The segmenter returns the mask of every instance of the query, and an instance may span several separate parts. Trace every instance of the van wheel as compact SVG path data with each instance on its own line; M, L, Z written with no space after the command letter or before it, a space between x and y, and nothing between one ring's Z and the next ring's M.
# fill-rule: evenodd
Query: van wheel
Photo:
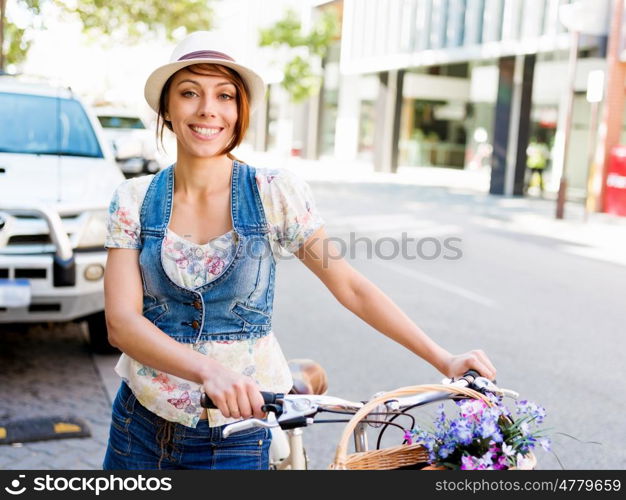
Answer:
M117 348L111 345L108 341L108 336L104 311L95 313L85 318L87 323L90 343L92 349L95 353L102 354L111 354L120 352Z

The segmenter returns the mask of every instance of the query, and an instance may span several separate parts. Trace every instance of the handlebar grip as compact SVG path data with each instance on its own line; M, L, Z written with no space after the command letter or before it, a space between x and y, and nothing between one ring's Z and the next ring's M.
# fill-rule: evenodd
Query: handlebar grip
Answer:
M468 384L472 384L475 380L476 378L481 377L483 377L477 371L473 370L468 370L468 371L464 373L464 375L460 378L468 382ZM496 383L495 379L490 382Z
M466 381L470 383L474 381L474 379L475 379L481 376L477 371L473 370L468 370L463 374L461 378L465 379Z
M275 404L277 399L284 397L284 395L277 393L269 392L265 392L261 391L261 394L264 400L264 404ZM217 409L217 407L207 394L203 392L200 399L200 403L203 408L212 409Z

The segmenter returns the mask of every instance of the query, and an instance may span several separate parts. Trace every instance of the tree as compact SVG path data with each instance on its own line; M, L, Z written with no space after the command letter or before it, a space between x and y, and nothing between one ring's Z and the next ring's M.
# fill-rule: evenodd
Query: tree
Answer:
M132 43L141 40L162 37L173 39L181 31L186 32L211 29L214 10L210 6L211 0L135 0L126 2L106 0L15 0L17 7L28 12L32 20L31 24L25 27L19 27L6 17L6 4L9 0L0 0L0 72L7 63L18 63L24 60L30 46L29 34L38 29L42 29L41 11L45 4L53 4L66 14L76 16L82 24L84 32L92 37L104 35L118 42Z
M27 33L29 26L21 27L9 20L6 15L6 11L8 0L0 0L0 74L4 70L6 63L15 63L23 60L32 42ZM39 16L41 12L40 5L40 0L17 0L17 4L28 11L34 16Z
M332 11L324 11L316 21L310 33L303 35L302 26L295 11L288 10L282 19L269 28L260 30L259 44L263 46L286 47L293 49L294 55L286 63L284 69L284 77L281 84L289 94L294 102L302 101L318 92L321 84L321 76L318 69L313 67L314 58L318 58L316 67L320 66L332 42L337 36L339 24L336 14Z

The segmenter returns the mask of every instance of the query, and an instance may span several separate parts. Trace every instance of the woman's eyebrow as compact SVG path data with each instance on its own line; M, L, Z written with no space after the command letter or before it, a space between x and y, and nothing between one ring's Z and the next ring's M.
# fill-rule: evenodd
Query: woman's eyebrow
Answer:
M201 84L197 81L190 79L185 79L178 82L176 86L179 86L184 83L189 83L193 84L197 86L201 86ZM230 85L234 86L235 85L231 82L228 81L224 81L217 84L216 83L216 87L219 86Z

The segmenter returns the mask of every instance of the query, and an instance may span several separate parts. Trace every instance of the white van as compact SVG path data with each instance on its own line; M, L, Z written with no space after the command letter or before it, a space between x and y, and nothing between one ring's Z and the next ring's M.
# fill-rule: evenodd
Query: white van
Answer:
M104 247L106 211L114 190L124 180L124 176L116 164L96 117L70 89L22 81L18 77L0 76L0 333L3 324L16 323L87 321L92 346L97 352L109 351L104 313L103 276L107 256Z
M127 177L144 174L155 174L163 165L156 146L156 135L154 130L150 129L139 115L123 108L107 107L95 107L94 111L103 129L104 136L111 146L119 166L122 171Z

